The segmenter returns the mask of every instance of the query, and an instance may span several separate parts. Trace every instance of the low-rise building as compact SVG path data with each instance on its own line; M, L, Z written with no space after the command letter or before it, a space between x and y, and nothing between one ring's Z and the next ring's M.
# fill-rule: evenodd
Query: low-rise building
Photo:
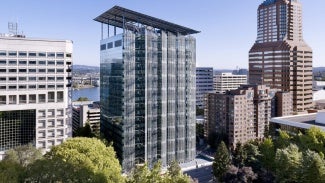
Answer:
M196 106L201 109L203 109L205 104L204 103L205 94L206 94L213 91L213 68L211 67L197 67L196 70Z
M231 73L222 73L219 75L214 75L214 91L217 93L225 93L226 91L233 90L237 89L241 85L247 84L247 75L235 75Z
M76 101L78 102L73 102L73 113L72 122L73 120L72 127L74 134L78 128L83 127L84 127L88 122L90 126L93 133L99 133L100 129L100 107L99 102L88 101L84 101L80 102Z
M321 129L325 132L325 111L320 112L308 114L289 116L272 118L270 121L270 133L275 134L280 130L286 131L295 134L299 132L303 132L308 129L312 127L316 127Z

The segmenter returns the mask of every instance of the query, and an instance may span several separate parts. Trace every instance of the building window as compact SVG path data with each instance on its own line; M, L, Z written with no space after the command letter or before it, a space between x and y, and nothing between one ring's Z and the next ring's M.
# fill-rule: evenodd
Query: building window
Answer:
M9 82L14 82L18 79L15 77L10 77L8 78Z
M29 89L33 90L36 89L36 85L29 85Z
M118 40L116 41L115 41L114 45L115 43L115 47L119 47L122 46L122 40Z
M27 69L19 69L19 73L26 73L27 71Z
M29 81L36 81L36 77L29 77Z
M38 81L46 81L46 77L38 77Z
M36 61L29 61L29 65L36 65Z
M17 69L9 69L9 72L12 73L17 73Z
M55 77L48 77L48 81L55 81Z
M39 103L45 103L46 101L46 95L44 94L40 94L38 95Z
M49 109L48 112L48 117L55 117L55 109Z
M6 96L4 95L0 95L0 105L5 105L6 103Z
M26 81L28 79L25 77L19 77L19 81Z
M19 63L19 65L27 65L27 61L23 60L20 60Z
M36 57L36 52L29 52L28 56L31 57Z
M64 69L57 69L57 73L64 73Z
M51 84L46 87L49 89L55 89L55 85Z
M22 90L26 90L27 89L27 85L19 85L19 89Z
M7 56L7 52L3 50L0 51L0 56Z
M9 65L17 65L17 61L15 60L9 60Z
M109 42L111 43L107 43L107 49L109 49L113 48L113 42Z
M64 58L64 53L63 52L59 52L56 54L57 58Z
M64 79L64 77L57 77L57 81L63 81Z
M54 119L50 119L49 121L48 119L48 125L46 125L50 128L56 127L55 126L55 120Z
M47 72L46 71L46 69L38 69L38 72L43 73Z
M0 65L6 65L7 63L7 61L5 60L0 60Z
M9 85L9 90L16 90L17 88L17 86L15 85Z
M51 52L49 53L47 53L47 57L53 57L51 58L55 57L55 53Z
M40 52L39 54L38 52L38 57L46 57L46 53L44 52Z
M48 65L55 65L55 61L48 61Z
M55 73L55 69L48 69L48 73Z
M27 52L20 52L18 53L19 57L26 57L27 56Z
M9 104L17 104L17 102L16 95L9 95Z
M29 103L36 103L36 95L34 94L30 94L29 97Z
M64 65L64 61L57 61L57 65Z
M39 61L39 63L38 61L39 65L46 65L46 61Z
M36 71L36 69L29 69L29 73L35 73Z
M17 56L17 52L15 51L9 51L9 54L7 54L11 57Z
M106 50L106 44L102 44L100 47L100 49L101 51Z
M64 100L64 95L63 91L58 91L57 94L57 102L63 102Z
M46 85L38 85L38 89L46 89Z
M19 95L19 104L26 104L27 103L27 99L26 95Z

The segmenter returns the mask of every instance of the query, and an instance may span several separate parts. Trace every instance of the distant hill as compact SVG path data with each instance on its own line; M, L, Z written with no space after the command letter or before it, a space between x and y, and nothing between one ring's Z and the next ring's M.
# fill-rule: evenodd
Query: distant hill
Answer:
M94 66L78 65L73 65L73 72L79 72L77 73L84 72L88 73L91 72L98 72L100 71L100 67L98 66Z
M81 70L85 70L89 69L94 70L99 70L100 67L98 66L94 66L80 65L73 65L73 69Z
M321 72L325 72L325 67L313 67L313 71L314 73Z

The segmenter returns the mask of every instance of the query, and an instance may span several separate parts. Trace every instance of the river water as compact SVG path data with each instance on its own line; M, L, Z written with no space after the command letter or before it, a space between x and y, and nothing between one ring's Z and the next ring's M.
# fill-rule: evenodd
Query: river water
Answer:
M78 99L80 97L86 97L90 100L95 101L99 101L100 99L100 87L95 87L91 88L77 89L73 89L72 92L72 101L74 101Z

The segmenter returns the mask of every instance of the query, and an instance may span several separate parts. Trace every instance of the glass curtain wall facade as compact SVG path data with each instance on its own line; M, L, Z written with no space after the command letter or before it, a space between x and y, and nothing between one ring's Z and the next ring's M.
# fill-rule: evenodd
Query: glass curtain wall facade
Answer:
M112 141L118 157L125 172L130 171L135 165L147 162L150 167L160 159L164 167L171 161L185 162L193 160L196 154L195 147L195 52L195 38L188 35L162 30L142 24L129 29L122 29L123 33L101 40L101 71L100 75L101 87L101 131L108 139Z
M36 111L34 110L20 110L16 111L0 111L0 151L4 151L10 149L23 145L30 143L35 144L36 139L35 138L35 128L36 124L35 120L36 116Z

